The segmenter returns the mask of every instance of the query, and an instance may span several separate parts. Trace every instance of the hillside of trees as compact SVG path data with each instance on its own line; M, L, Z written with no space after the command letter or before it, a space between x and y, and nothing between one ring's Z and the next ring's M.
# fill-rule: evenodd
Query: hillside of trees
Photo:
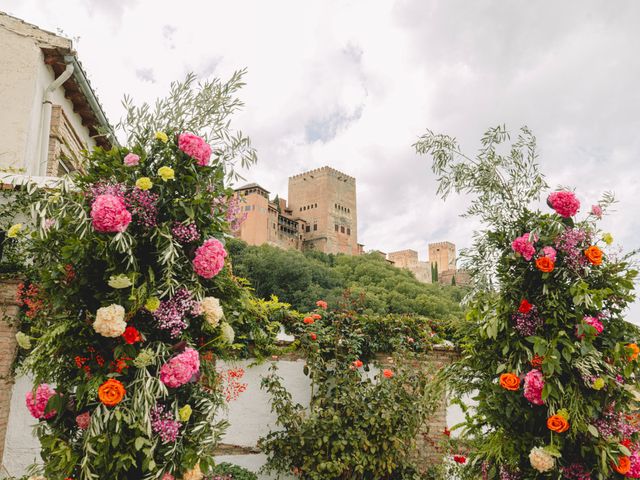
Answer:
M237 239L232 239L226 244L233 263L234 275L249 279L258 297L267 298L274 295L303 313L315 307L316 300L323 299L336 306L343 299L345 291L349 291L351 298L357 298L365 312L380 314L414 314L440 320L456 320L462 317L461 301L466 291L461 287L420 283L411 272L397 268L387 263L379 254L371 253L360 256L330 255L314 251L304 252L285 250L267 245L255 247Z

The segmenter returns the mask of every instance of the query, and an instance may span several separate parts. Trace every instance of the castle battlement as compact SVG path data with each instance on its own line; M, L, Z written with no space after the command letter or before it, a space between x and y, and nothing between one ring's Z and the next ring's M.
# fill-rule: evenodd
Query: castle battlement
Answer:
M324 166L319 168L291 176L289 177L289 181L296 181L312 175L326 174L334 176L347 181L351 183L355 184L355 178L344 173L329 166Z

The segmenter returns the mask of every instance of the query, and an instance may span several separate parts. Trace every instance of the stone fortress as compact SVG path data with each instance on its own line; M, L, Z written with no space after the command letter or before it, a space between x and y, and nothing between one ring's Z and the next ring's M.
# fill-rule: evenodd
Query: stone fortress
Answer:
M306 250L315 250L330 254L358 255L364 253L364 246L358 242L356 187L356 179L330 167L326 166L288 177L288 201L276 195L272 200L268 190L254 182L236 189L236 195L241 201L242 212L245 218L235 235L251 245L267 244L287 249ZM416 250L404 250L382 254L388 262L398 267L412 271L418 280L425 283L468 284L468 275L463 271L456 269L456 246L450 242L437 242L428 245L429 261L420 261Z

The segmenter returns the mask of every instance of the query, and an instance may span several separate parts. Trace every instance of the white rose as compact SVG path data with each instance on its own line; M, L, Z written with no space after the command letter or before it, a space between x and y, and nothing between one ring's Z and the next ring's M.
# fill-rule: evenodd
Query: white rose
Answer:
M132 283L130 279L126 274L120 274L116 276L110 276L108 283L109 286L115 289L121 289L131 287Z
M223 310L218 299L214 297L206 297L199 303L206 321L213 328L217 327L224 314Z
M123 307L117 304L113 304L107 307L102 307L97 310L96 318L93 324L93 327L96 332L103 336L113 338L121 336L124 332L127 325L124 319L125 311Z
M546 472L554 468L555 464L555 460L552 455L543 448L539 447L534 447L531 451L529 456L532 467L538 471L542 473Z
M202 472L201 471L199 463L195 465L193 469L186 471L183 475L182 480L202 480L204 476Z
M229 344L233 344L235 338L235 334L234 330L230 324L226 322L222 322L220 326L221 330L221 334L222 338L225 342Z

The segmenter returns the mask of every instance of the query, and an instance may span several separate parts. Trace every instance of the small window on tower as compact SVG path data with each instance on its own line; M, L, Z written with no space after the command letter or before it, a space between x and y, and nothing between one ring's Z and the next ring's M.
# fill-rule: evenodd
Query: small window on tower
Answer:
M306 227L306 231L307 233L310 232L310 227L308 224Z
M347 235L351 235L351 231L350 228L347 228Z
M314 231L317 231L318 229L317 223L316 225L315 223L313 227Z
M335 224L335 231L338 232L339 228L338 224Z
M345 233L345 228L346 227L342 226L340 228L341 233Z

